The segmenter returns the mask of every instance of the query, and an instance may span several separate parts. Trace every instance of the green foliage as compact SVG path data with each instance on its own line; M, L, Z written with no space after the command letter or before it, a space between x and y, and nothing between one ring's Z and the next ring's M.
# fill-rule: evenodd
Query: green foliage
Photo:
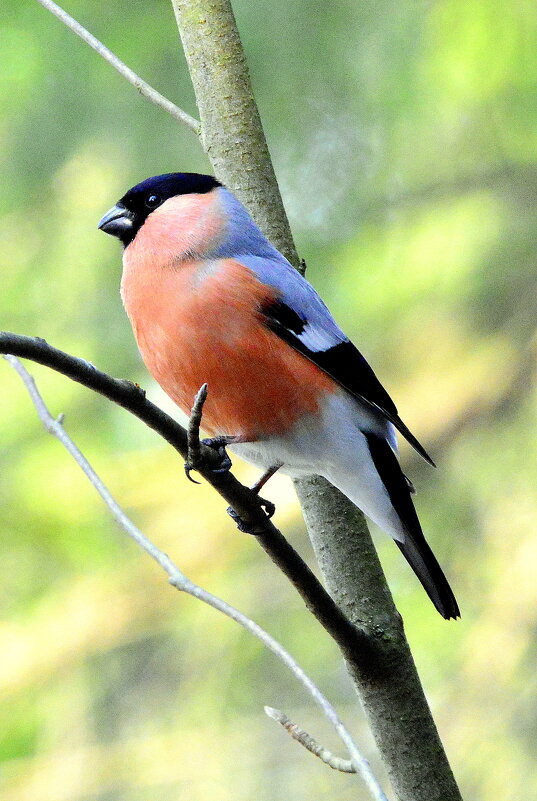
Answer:
M537 565L537 466L534 321L537 313L535 258L537 11L525 0L352 3L281 0L262 5L240 0L236 9L268 138L307 274L375 367L408 422L440 465L436 472L422 465L403 447L404 466L418 487L417 503L426 533L454 585L464 615L460 623L441 622L390 541L379 536L378 545L449 755L468 799L512 801L537 794L534 763L536 684ZM159 571L117 531L91 488L58 444L45 435L17 378L6 364L2 369L0 523L2 550L0 649L0 787L5 801L154 801L166 798L270 799L357 798L354 779L332 773L285 738L261 712L265 702L280 707L337 751L335 740L290 676L240 630L192 600L174 594ZM209 167L193 135L145 101L38 4L7 0L3 7L0 142L4 153L0 210L2 328L41 336L115 374L139 381L159 403L166 402L141 365L118 295L120 251L96 230L96 221L127 187L151 174L178 169L205 171ZM215 493L187 484L176 456L126 414L55 374L31 367L52 409L66 412L66 426L123 505L145 531L195 579L242 608L283 641L340 707L382 774L335 649L252 540L236 533ZM135 70L193 114L193 96L168 2L94 4L78 0L69 9ZM306 555L310 554L290 485L277 476L268 489L278 506L277 521Z

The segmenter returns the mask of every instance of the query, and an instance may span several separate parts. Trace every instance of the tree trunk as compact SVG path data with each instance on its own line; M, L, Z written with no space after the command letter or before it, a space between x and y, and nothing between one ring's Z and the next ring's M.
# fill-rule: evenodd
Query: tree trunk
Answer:
M369 636L375 656L365 658L362 650L345 654L348 668L364 706L376 741L399 801L460 801L460 795L424 695L404 633L401 619L394 605L363 515L340 493L322 478L314 477L295 482L310 536L328 589L350 620ZM237 194L269 239L298 267L298 260L251 86L246 61L229 0L172 0L177 21L195 91L202 124L202 140L218 178Z

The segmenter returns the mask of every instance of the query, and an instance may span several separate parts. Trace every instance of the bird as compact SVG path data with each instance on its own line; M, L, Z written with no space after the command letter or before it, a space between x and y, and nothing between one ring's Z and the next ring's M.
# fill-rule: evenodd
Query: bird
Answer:
M397 433L401 434L428 463L435 464L401 419L395 405L360 351L341 330L316 290L267 239L238 198L214 176L179 171L151 177L129 189L98 223L98 229L119 239L123 246L121 296L145 366L169 397L187 414L200 387L207 382L209 391L203 410L203 427L212 446L230 446L233 452L265 471L256 485L256 491L279 469L294 477L316 474L324 476L397 543L439 613L447 620L461 615L450 586L423 533L412 499L413 486L403 473L398 460Z

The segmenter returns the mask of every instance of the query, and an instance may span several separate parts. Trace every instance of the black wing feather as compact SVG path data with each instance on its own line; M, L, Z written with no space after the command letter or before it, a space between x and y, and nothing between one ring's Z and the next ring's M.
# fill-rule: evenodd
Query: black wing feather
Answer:
M419 442L399 417L394 403L359 350L349 340L345 340L326 350L315 351L309 348L300 338L306 329L307 323L296 311L280 300L274 300L262 308L262 312L270 329L320 368L357 399L379 413L392 423L422 457L431 465L436 465Z

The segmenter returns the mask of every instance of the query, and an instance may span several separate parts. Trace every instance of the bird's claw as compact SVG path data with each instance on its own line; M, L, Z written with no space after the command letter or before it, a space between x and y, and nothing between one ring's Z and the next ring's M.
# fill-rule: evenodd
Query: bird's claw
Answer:
M246 523L232 507L228 507L226 511L236 524L238 529L240 532L254 535L259 532L254 531L254 527ZM265 512L268 520L275 514L276 507L272 502L262 498L259 498L260 506Z
M241 517L235 511L230 505L226 510L227 513L237 525L237 528L240 532L245 533L253 534L254 533L251 527L247 525Z
M184 462L184 468L185 474L188 480L193 483L198 485L202 483L198 481L193 478L192 479L191 472L195 469L193 465L188 462Z

